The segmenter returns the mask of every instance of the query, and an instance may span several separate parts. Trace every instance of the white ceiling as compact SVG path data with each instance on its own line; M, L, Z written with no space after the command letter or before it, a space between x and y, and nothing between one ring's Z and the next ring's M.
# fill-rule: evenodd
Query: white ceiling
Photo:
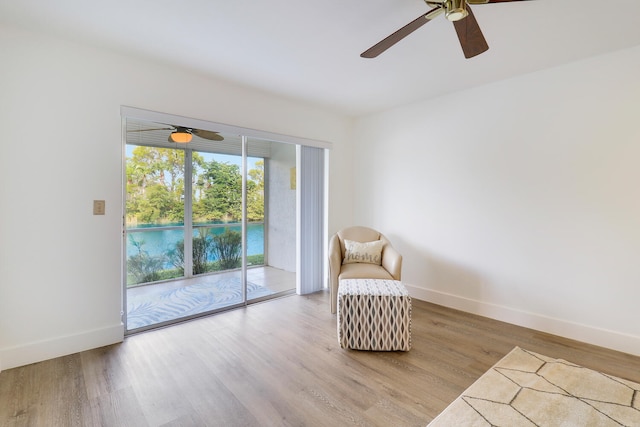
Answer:
M360 58L358 54L430 9L422 0L111 0L104 2L81 0L0 0L0 23L48 32L141 56L159 59L284 96L317 104L354 116L365 114L612 51L640 45L640 0L535 0L474 6L473 10L490 47L489 51L475 58L464 59L453 26L442 17L430 22L374 60Z

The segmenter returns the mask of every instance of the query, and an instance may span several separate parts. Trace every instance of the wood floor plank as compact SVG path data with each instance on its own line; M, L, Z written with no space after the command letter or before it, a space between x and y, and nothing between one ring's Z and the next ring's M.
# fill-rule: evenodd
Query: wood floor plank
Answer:
M92 420L83 420L79 423L70 425L82 425L134 427L139 427L150 426L135 393L132 387L125 387L111 392L105 393L91 399L90 404L92 415Z
M490 367L516 346L557 358L561 358L603 372L640 383L640 357L629 355L450 309L414 299L412 315L412 349L408 352L371 352L340 349L337 339L335 316L329 312L329 293L321 292L307 296L290 296L128 337L123 343L5 371L0 374L0 426L7 426L252 426L424 426Z

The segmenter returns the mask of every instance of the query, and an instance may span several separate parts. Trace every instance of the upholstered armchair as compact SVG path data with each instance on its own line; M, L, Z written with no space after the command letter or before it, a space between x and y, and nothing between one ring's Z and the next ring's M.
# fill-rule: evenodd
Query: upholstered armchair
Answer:
M363 278L401 280L402 257L392 246L388 239L382 233L367 227L355 226L342 229L332 236L329 243L329 271L331 307L331 312L336 313L339 279L359 279ZM382 246L380 259L376 260L368 255L360 263L358 257L362 255L347 254L346 240L350 241L349 244L353 246L355 242L363 243L380 241L380 243L367 243L367 245ZM344 259L348 255L350 259Z

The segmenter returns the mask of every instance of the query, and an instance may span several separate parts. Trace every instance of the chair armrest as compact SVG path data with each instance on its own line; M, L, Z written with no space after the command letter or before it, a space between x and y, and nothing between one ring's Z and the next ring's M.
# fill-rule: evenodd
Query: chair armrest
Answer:
M400 281L401 279L402 261L402 257L400 253L389 243L388 242L383 251L382 256L382 265L391 275L394 279Z
M338 235L336 234L331 237L328 250L329 254L329 281L331 305L331 313L336 313L338 284L339 284L338 277L340 273L342 262L342 252Z

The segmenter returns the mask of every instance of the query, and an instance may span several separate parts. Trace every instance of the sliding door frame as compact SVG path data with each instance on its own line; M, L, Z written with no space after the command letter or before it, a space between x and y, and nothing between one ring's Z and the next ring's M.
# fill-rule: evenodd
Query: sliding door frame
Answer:
M123 152L123 163L127 144L126 125L127 118L160 123L178 123L182 126L192 128L230 134L240 135L242 140L242 232L242 262L241 275L243 304L247 305L246 284L247 252L247 197L246 193L247 181L247 147L249 138L253 139L293 144L299 146L316 148L325 150L324 176L322 186L324 205L322 209L323 220L321 225L323 238L323 247L319 270L323 272L319 285L326 284L327 276L325 262L327 251L327 235L328 163L327 151L333 147L330 142L275 133L170 114L121 105ZM184 223L185 229L192 229L193 224L192 213L192 202L186 202L186 194L192 194L192 181L185 179L185 214ZM123 267L122 274L123 305L121 309L122 320L127 331L126 318L126 309L127 305L126 294L126 252L123 247L122 256ZM122 222L122 232L124 237L126 228L125 220L126 210L126 186L123 185ZM190 176L186 169L192 167L192 149L185 149L185 175ZM185 253L192 253L192 239L185 239ZM184 277L192 277L192 266L185 265L185 271L190 273ZM298 282L296 293L305 293ZM300 265L300 254L298 249L296 266ZM301 220L299 208L297 215L298 228ZM297 246L300 247L300 236L297 235L298 242ZM298 278L302 272L297 271Z

